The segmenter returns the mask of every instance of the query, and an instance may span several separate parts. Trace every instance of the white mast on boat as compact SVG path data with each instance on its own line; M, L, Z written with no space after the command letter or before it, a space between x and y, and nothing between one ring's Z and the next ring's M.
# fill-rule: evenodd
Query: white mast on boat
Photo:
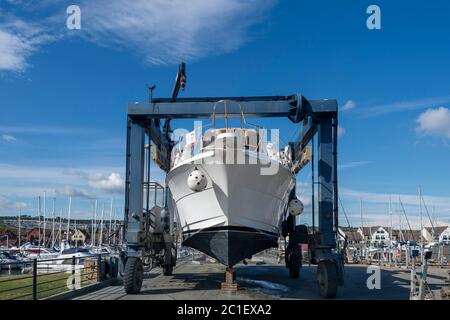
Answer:
M360 211L361 223L361 227L363 234L364 232L363 227L364 229L363 218L362 203L362 199L360 199Z
M391 198L391 194L389 194L389 207L390 223L390 239L392 243L393 230L392 232L393 224L392 211Z
M113 213L114 227L113 243L115 246L116 242L116 238L117 226L117 222L115 217L115 213L116 213L114 209Z
M400 203L400 194L398 194L398 205L399 221L399 240L401 241L403 237L402 230L401 222L402 222L401 216Z
M46 191L44 191L43 204L43 246L45 249L46 245Z
M53 198L52 215L52 248L54 247L55 243L55 216L56 202L56 198Z
M390 238L389 255L389 264L393 263L392 262L392 252L393 248L392 244L393 238L393 220L392 213L391 198L391 194L389 194L389 206L390 224Z
M19 208L18 226L18 245L17 247L19 248L19 252L20 252L21 238L21 208Z
M365 238L365 234L363 220L362 200L363 199L360 199L360 208L361 226L362 234L364 246L363 248L365 248L365 257L367 257L367 243ZM361 252L361 256L362 254L364 252Z
M67 227L67 235L66 240L69 241L70 224L71 210L72 202L72 198L70 195L69 200L68 216Z
M421 259L421 263L423 263L423 253L424 249L423 232L423 224L422 205L422 196L420 184L418 188L419 201L420 219L420 247Z
M111 240L111 230L112 222L113 206L113 198L111 198L110 208L109 221L108 238L108 244L110 244Z
M100 229L99 242L99 246L103 245L102 244L103 236L103 230L104 216L104 212L105 204L103 203L102 202L101 219Z
M42 197L38 196L38 245L39 249L41 245L41 198Z
M93 247L95 247L96 236L97 226L97 220L96 222L97 216L97 211L98 203L96 198L94 206L94 230L92 236L93 243Z
M62 233L62 220L63 212L63 208L60 209L59 224L59 231L58 240L59 240L58 242L60 247L61 247Z
M92 205L92 210L91 227L91 247L93 247L94 237L93 238L94 232L94 222L95 206L95 202L93 202Z

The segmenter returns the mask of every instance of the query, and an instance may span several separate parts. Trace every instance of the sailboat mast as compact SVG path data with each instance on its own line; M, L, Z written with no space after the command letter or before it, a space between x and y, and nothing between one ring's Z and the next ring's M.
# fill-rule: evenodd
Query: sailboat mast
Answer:
M52 215L52 249L55 245L55 216L56 202L56 198L53 198Z
M398 194L398 205L399 221L399 236L400 242L403 237L402 230L401 221L402 223L401 218L400 201L400 194Z
M93 246L95 246L96 237L97 225L97 220L96 222L97 216L97 210L98 204L97 200L95 200L94 211L94 225L93 242Z
M93 247L94 238L93 234L94 236L94 216L95 204L93 201L92 206L92 210L91 227L91 247Z
M62 220L63 212L63 208L60 209L59 224L59 229L58 242L60 247L61 247L62 233Z
M102 244L103 236L103 231L104 215L104 211L105 205L103 202L102 205L101 216L100 229L99 242L99 246L103 245Z
M38 196L38 245L40 249L41 243L41 218L41 198L42 197Z
M111 239L111 228L113 208L113 199L111 199L110 210L109 219L109 223L108 238L108 242L110 245Z
M422 197L420 185L419 185L418 189L419 201L420 219L420 239L421 257L421 261L423 261L423 243L424 245L423 236L423 224L422 205Z
M361 223L361 227L363 234L364 237L364 231L363 216L362 203L362 199L360 199L360 211Z
M19 207L18 227L18 245L19 251L20 253L21 237L21 210Z
M117 226L117 222L115 216L115 209L113 213L114 227L113 243L115 246L116 242L116 238Z
M391 202L391 196L389 193L389 207L390 223L390 240L392 244L393 224L392 207Z
M44 191L43 204L43 243L44 249L46 246L46 191Z
M70 224L71 210L72 202L72 198L70 195L69 200L68 216L67 227L67 235L66 240L69 241Z

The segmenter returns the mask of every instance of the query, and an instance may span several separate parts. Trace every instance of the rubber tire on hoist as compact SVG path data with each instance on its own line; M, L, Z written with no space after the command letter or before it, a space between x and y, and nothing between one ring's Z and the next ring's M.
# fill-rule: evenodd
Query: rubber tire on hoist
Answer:
M334 262L329 260L324 260L319 262L317 269L317 278L319 286L319 292L321 297L326 298L333 298L337 295L338 279L337 269Z
M298 256L294 254L290 256L289 263L289 274L290 278L296 279L299 278L300 270L300 260Z
M163 266L163 275L166 276L171 276L173 272L173 266L172 264L168 264L168 265Z
M129 257L126 262L125 266L124 283L124 287L127 294L136 294L140 292L142 286L143 278L143 265L141 259L136 257Z
M171 250L167 250L166 249L164 258L165 264L164 263L162 267L163 269L163 275L166 276L171 276L173 272L173 269L176 264L177 254L177 250L176 246L172 243L170 249Z

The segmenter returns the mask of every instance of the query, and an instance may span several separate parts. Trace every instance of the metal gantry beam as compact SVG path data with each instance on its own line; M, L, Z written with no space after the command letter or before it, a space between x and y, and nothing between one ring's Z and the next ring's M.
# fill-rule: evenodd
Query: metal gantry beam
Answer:
M240 116L243 112L246 117L287 117L295 123L301 122L304 118L313 114L328 114L336 112L337 106L336 100L307 100L300 95L292 95L288 96L236 97L187 98L154 98L151 103L139 103L129 104L128 109L128 115L135 119L166 119L189 118L209 118L215 109L216 114L224 113L224 104L220 101L231 101L236 103L227 104L227 114L231 116Z

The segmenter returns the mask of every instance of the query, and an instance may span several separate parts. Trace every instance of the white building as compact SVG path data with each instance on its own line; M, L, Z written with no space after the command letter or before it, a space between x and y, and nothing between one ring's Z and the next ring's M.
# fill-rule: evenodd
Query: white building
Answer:
M450 239L450 227L442 226L436 226L438 227L434 227L434 238L436 239L433 239L433 228L429 227L424 227L422 230L422 235L424 239L424 242L429 243L437 240L440 242L449 243Z
M358 228L357 233L359 233L364 240L365 243L370 242L370 244L376 246L380 245L389 244L390 242L390 238L389 234L388 229L387 227L377 226L372 226L374 227L370 227Z
M448 227L440 233L439 238L439 242L441 242L445 244L450 244L450 227Z
M380 244L378 245L388 244L390 241L389 232L383 227L378 227L373 233L371 236L371 243L374 244Z
M74 242L76 247L77 245L78 247L78 243L81 242L81 244L84 244L86 240L86 235L80 230L78 229L77 228L71 237L72 242Z

